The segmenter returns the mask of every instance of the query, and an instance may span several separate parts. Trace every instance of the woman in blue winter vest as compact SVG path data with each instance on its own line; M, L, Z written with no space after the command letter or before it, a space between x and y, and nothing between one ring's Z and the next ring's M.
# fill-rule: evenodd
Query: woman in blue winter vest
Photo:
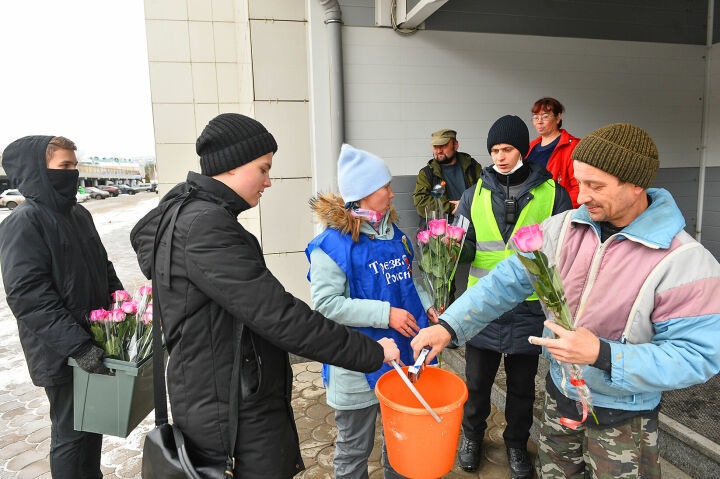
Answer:
M312 301L315 309L336 322L353 327L373 338L392 337L400 349L402 362L412 364L414 355L409 343L419 329L428 326L428 318L437 323L437 316L427 295L420 296L412 278L413 252L410 239L396 226L397 216L392 206L391 174L382 159L367 152L343 144L338 163L338 181L341 197L331 194L319 196L310 201L313 209L326 230L311 241L306 250L311 266L310 274ZM379 412L378 400L374 393L375 382L391 367L386 365L372 374L359 373L324 364L323 377L327 387L327 404L336 409L335 418L338 430L334 460L335 478L368 478L367 460L373 448L376 419ZM389 466L383 440L382 460L385 478L401 477Z

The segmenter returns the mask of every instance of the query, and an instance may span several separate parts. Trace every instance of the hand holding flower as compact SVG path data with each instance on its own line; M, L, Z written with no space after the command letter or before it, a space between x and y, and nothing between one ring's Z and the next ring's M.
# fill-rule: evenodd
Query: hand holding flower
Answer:
M545 320L544 325L556 335L556 339L545 337L538 337L531 336L527 339L532 344L546 347L556 360L573 364L592 364L596 362L600 351L600 341L598 337L586 328L582 327L569 331L553 321Z

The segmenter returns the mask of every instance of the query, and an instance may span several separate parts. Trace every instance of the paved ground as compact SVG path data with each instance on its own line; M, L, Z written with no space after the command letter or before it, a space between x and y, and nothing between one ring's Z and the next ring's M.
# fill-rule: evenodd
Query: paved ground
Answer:
M0 478L50 478L48 461L50 426L47 400L43 390L31 384L17 334L17 325L6 304L4 289L0 288ZM326 404L320 376L320 364L312 362L294 363L293 403L302 453L307 469L296 477L305 478L332 478L333 444L337 431L334 425L333 410ZM109 256L126 288L131 291L145 283L129 243L129 231L138 219L159 201L156 195L147 193L89 202L85 206L93 213L95 222ZM105 436L103 444L102 468L106 478L135 479L140 477L142 440L153 424L152 413L127 439ZM456 467L445 478L509 478L502 433L505 423L503 414L493 407L484 444L483 459L479 472L471 474L463 472ZM378 433L369 466L371 479L381 478L379 438ZM0 209L0 222L7 216L9 211ZM529 448L533 457L536 451L535 445L530 443ZM669 474L663 477L682 477Z
M313 362L293 364L294 377L292 405L294 409L300 442L301 451L307 470L295 477L307 479L332 478L332 460L334 452L333 443L337 433L334 421L334 410L326 404L324 391L320 374L321 364ZM493 406L483 447L483 459L479 471L475 473L466 473L459 469L456 464L452 471L443 477L447 479L475 478L501 479L510 477L504 444L502 440L502 432L506 424L504 415ZM383 474L380 462L381 446L381 439L378 431L368 467L371 479L381 479ZM533 458L536 453L535 444L530 444L529 449Z
M48 461L50 426L48 402L43 390L31 384L17 334L16 324L5 302L4 289L0 289L0 478L50 478ZM307 470L298 476L305 478L332 478L333 444L337 431L334 425L333 411L325 402L324 390L321 386L320 364L306 362L293 365L294 374L293 403L304 458ZM146 282L138 269L134 254L129 243L129 231L138 219L158 202L157 195L139 194L84 203L93 214L96 225L110 257L126 289L133 290ZM153 424L152 414L126 439L104 436L102 466L106 478L140 478L142 439ZM508 477L505 453L501 438L504 416L494 409L487 440L481 474L468 474L456 469L445 477ZM379 461L379 448L375 447L369 467L372 479L382 477ZM0 222L11 213L3 208L0 212Z

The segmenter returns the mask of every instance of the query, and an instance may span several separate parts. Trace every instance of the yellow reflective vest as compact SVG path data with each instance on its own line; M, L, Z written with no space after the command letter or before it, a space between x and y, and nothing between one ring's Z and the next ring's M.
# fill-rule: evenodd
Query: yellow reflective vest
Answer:
M478 280L488 274L499 262L515 253L504 241L496 221L492 206L491 191L482 187L482 179L477 184L476 192L480 190L479 194L474 195L471 207L471 220L473 224L476 238L476 247L475 256L471 266L468 281L468 288L475 284ZM521 227L539 222L551 216L554 207L556 184L554 180L549 179L529 191L534 196L522 210L514 229L513 234ZM537 300L537 296L533 294L527 300Z

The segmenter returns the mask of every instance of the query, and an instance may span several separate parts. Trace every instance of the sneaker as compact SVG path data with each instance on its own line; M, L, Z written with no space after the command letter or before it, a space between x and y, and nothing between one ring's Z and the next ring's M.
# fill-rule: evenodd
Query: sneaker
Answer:
M508 447L507 450L508 461L512 479L531 479L533 475L532 467L529 456L525 448L514 448Z
M478 469L481 459L481 441L476 441L464 437L458 454L458 463L461 469L467 472L472 472Z

